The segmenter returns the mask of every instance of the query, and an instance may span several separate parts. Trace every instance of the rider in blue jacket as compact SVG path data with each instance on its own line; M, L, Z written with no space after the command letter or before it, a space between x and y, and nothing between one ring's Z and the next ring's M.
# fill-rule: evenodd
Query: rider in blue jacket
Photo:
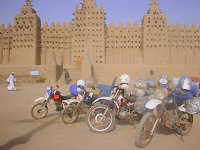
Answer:
M176 90L175 95L177 99L178 104L180 102L181 104L183 100L191 99L192 98L198 96L198 86L192 82L191 78L188 76L182 76L179 80Z

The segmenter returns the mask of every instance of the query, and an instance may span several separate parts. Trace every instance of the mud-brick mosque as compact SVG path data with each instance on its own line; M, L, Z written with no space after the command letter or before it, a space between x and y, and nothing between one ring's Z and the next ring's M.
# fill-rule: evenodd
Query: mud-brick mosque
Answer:
M142 19L142 23L135 21L132 27L129 20L124 27L122 20L117 27L112 20L108 26L105 22L106 21L103 2L98 8L96 5L96 0L82 0L81 7L76 3L73 21L67 23L52 22L49 26L46 21L41 27L41 21L35 10L32 7L31 0L25 0L25 6L21 8L20 13L15 15L13 27L10 23L6 28L3 24L0 27L0 77L7 76L10 72L15 71L19 79L24 82L30 78L32 71L37 71L37 77L43 81L54 82L62 81L63 75L63 69L68 69L74 81L81 78L86 79L94 79L99 82L110 83L115 75L119 75L123 73L128 73L131 77L132 81L138 77L149 77L149 70L154 70L156 78L163 74L167 75L171 78L183 75L200 76L200 29L194 23L190 28L186 22L182 27L178 21L175 26L173 23L167 24L167 16L163 14L156 0L152 0L150 7Z

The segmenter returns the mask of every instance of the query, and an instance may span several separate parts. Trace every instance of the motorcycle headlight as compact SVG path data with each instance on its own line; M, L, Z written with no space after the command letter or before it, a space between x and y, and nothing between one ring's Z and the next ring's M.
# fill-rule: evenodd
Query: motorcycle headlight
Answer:
M162 87L157 87L154 92L154 94L155 98L159 100L163 100L168 98L168 92L166 88Z

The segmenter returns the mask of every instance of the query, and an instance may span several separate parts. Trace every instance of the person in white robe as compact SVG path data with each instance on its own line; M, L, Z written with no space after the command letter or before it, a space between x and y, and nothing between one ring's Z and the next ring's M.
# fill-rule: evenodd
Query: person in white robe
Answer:
M7 88L9 92L10 91L16 90L14 83L16 80L16 78L14 76L14 72L12 72L12 74L8 77L6 81L10 84L9 85Z

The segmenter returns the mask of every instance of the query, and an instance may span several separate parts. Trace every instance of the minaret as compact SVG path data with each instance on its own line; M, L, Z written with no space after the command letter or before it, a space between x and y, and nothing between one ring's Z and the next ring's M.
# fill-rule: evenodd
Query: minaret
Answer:
M40 19L37 15L35 10L32 8L31 4L31 0L25 0L26 5L25 6L21 8L20 14L15 15L15 20L13 28L13 29L12 50L10 54L10 60L11 64L24 65L39 65L40 63L40 47L41 36L40 38L41 32L41 23ZM27 59L22 59L22 58L26 58Z
M157 0L152 0L150 8L148 10L147 14L143 17L142 30L142 38L143 48L144 64L169 64L169 54L167 49L168 47L168 41L167 26L167 22L166 15L161 13L161 10L159 6L158 5Z
M160 8L157 3L157 0L152 0L151 6L148 11L148 14L160 14L161 12Z
M83 7L86 8L96 8L96 0L82 0L82 9Z
M31 8L31 0L25 0L26 2L26 6L30 6Z
M103 64L105 63L105 19L103 6L102 2L100 8L96 8L96 0L82 0L82 5L80 9L76 3L76 5L74 15L74 21L72 34L73 36L72 42L73 48L72 46L71 60L72 64L78 68L80 68L82 62L82 58L83 59L87 57L84 57L86 51L92 52L91 53L91 58L94 58L94 63Z
M157 5L157 0L152 0L152 5Z

